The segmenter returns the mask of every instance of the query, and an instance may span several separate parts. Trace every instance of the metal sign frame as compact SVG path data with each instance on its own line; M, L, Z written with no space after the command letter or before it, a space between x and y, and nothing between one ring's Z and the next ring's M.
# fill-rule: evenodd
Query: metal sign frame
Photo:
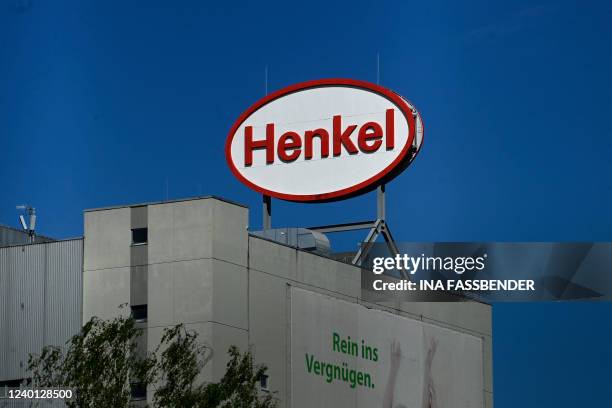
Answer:
M375 220L363 221L348 223L309 227L306 229L323 233L334 233L361 230L369 230L360 248L351 261L353 265L360 266L372 247L379 235L382 235L390 252L394 256L400 254L386 219L386 185L382 184L377 187L377 216ZM272 228L272 204L270 196L263 195L263 217L262 224L264 230ZM405 275L405 270L401 272Z

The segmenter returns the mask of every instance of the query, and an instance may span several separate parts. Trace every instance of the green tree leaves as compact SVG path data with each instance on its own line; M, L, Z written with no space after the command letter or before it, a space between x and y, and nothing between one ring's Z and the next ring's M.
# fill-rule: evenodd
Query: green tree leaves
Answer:
M137 357L135 339L142 334L142 329L136 328L133 319L121 316L110 320L102 320L94 317L83 326L80 333L70 339L65 350L55 346L45 347L39 356L29 356L29 369L32 373L33 384L39 387L63 387L75 389L75 398L67 403L68 407L116 407L129 406L131 396L130 383L127 379L137 378L148 363L147 358Z
M66 347L46 346L39 355L30 355L29 364L33 384L37 387L70 388L76 393L74 399L66 402L69 408L102 407L131 407L131 383L145 384L153 395L153 406L168 407L270 408L277 406L273 394L260 392L258 385L259 380L266 371L266 366L255 365L250 350L242 353L234 346L230 347L226 374L219 382L204 383L199 374L212 356L212 350L199 342L197 333L186 329L182 324L165 329L161 340L154 352L147 353L137 349L137 339L144 333L130 317L121 316L108 320L93 318L84 325L80 333L74 336L66 343Z

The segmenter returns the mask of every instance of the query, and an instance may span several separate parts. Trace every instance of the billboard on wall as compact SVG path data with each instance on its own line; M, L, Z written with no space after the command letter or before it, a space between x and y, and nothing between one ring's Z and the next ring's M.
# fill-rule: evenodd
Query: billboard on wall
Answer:
M477 337L333 298L298 288L291 288L291 408L314 407L413 408L483 408L483 357L482 340Z

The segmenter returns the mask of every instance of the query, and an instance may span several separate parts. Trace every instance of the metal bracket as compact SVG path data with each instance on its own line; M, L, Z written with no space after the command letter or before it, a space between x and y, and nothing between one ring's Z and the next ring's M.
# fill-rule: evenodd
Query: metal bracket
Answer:
M384 220L378 219L375 224L370 230L358 252L357 252L352 261L353 264L360 266L372 247L379 235L382 235L392 256L399 254L399 251L388 225Z
M388 225L385 220L381 219L375 219L377 220L323 226L313 227L307 229L323 233L331 233L370 229L360 248L353 258L351 263L355 265L360 266L368 254L378 237L382 235L392 256L399 254L398 248Z
M373 228L377 220L371 221L365 221L349 223L339 224L334 224L322 226L312 227L308 227L307 229L315 231L322 233L330 233L350 231L357 230L361 230Z
M355 265L360 266L368 254L379 235L382 235L392 256L396 256L399 252L396 243L386 222L386 213L385 184L378 186L377 193L377 218L373 221L367 221L311 227L307 229L323 233L330 233L370 229L360 248L353 258L351 263ZM405 276L405 270L401 273Z

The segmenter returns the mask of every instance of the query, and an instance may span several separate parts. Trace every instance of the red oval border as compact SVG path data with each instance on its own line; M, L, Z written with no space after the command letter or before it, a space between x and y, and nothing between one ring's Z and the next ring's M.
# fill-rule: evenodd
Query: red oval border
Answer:
M262 194L276 198L290 201L305 202L332 201L371 190L376 184L380 184L389 174L404 161L413 142L416 130L415 118L410 108L402 97L390 90L369 82L358 80L337 78L307 81L292 85L281 89L259 100L242 113L234 123L229 132L226 140L225 149L226 161L235 177L248 187ZM376 93L388 99L397 106L407 119L409 127L409 133L407 142L398 156L391 164L381 171L368 179L353 186L327 193L307 195L296 195L268 190L257 185L246 179L238 170L233 162L231 154L231 144L238 128L249 116L267 104L279 98L292 93L308 89L328 86L342 86L362 89Z

